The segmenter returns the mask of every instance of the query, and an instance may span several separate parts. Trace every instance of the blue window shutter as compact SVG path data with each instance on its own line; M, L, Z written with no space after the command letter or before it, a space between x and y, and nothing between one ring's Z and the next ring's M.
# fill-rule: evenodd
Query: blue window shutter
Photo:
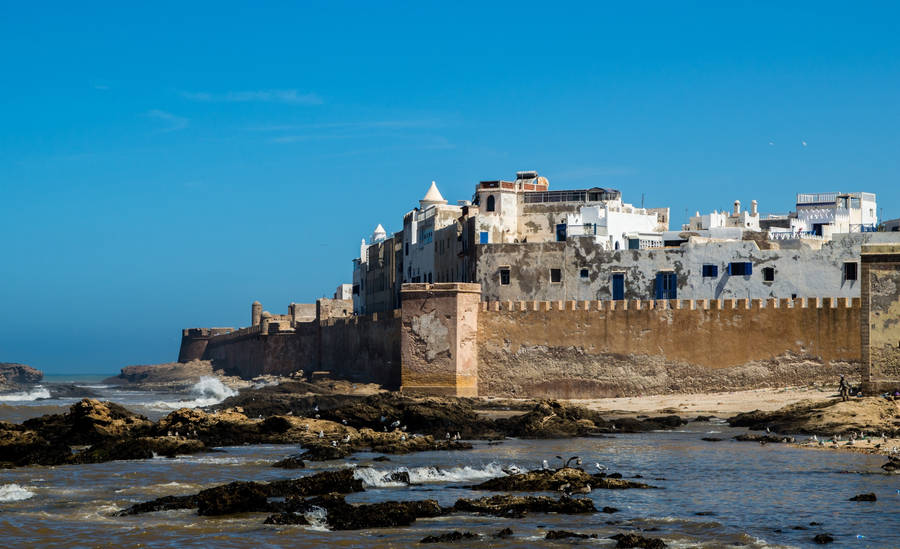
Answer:
M663 281L664 277L664 273L657 273L656 278L656 299L663 299L663 295L664 289L663 287L664 283Z
M748 262L744 265L746 265L746 270L745 274L749 276L750 275L752 274L752 263L750 262Z
M480 232L480 244L488 244L489 234L487 231L484 231Z
M732 267L733 263L729 263L727 267L727 274L730 276L732 273Z

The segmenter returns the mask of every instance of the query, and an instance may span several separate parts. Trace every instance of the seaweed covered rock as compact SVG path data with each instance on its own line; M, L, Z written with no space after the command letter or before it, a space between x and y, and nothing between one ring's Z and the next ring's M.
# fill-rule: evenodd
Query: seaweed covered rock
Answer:
M307 512L316 508L326 509L326 525L333 530L353 530L373 528L407 526L413 523L418 518L441 516L445 512L435 500L406 501L389 501L370 504L348 504L341 495L335 493L309 499L291 498L285 503L286 510L266 519L267 524L288 523L292 515Z
M464 498L457 500L454 506L454 511L471 512L503 517L519 518L530 512L570 514L593 513L596 509L592 501L587 498L573 498L566 496L556 499L546 496L522 496L497 495L478 499L470 499Z
M470 539L476 539L480 536L471 532L466 532L455 531L439 535L433 535L427 536L418 543L446 543L460 541Z
M202 441L197 440L172 437L139 437L108 441L94 445L84 451L73 456L69 462L82 464L89 463L99 463L116 460L149 459L158 456L171 457L202 452L209 450Z
M603 474L592 475L580 469L569 467L554 470L549 469L532 471L495 478L470 487L477 490L506 491L553 491L568 490L573 491L585 488L600 489L654 488L649 485L627 480L607 477Z
M545 539L549 540L566 539L580 539L597 538L597 534L585 534L562 530L551 530L546 533Z
M647 538L634 533L616 534L610 538L617 540L616 549L622 549L636 548L643 549L663 549L668 546L659 538Z
M887 400L880 397L853 398L845 402L838 399L822 401L806 400L785 406L775 411L756 411L738 414L728 420L731 426L740 427L747 427L753 430L762 430L767 428L776 433L794 433L823 435L827 436L852 432L871 432L884 433L890 436L900 433L900 402Z
M336 471L326 471L295 479L279 480L268 483L246 482L235 482L210 488L190 496L168 496L137 504L115 514L121 516L164 510L197 508L200 515L218 515L245 512L264 512L281 511L282 506L270 503L269 498L292 498L298 501L305 497L337 493L347 493L363 491L362 481L355 478L352 469L344 469Z

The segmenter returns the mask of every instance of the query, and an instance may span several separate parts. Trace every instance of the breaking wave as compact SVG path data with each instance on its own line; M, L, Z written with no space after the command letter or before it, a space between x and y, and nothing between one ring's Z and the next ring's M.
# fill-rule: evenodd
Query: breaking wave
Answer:
M34 496L35 493L17 484L7 484L5 485L0 485L0 502L10 502L26 500Z
M384 470L371 467L360 467L354 470L354 478L363 481L364 486L381 488L392 487L404 487L405 483L396 481L390 477L395 473L408 473L410 484L439 483L484 480L505 475L504 466L496 462L492 462L482 468L475 468L468 466L447 468L445 469L433 466L408 468L404 467L390 470Z
M190 395L196 397L192 400L185 400L172 402L158 401L150 405L151 408L164 409L192 408L209 406L220 403L227 398L238 394L236 391L224 385L219 379L209 376L203 376L199 380L190 390Z
M51 398L50 391L42 386L39 385L26 392L20 392L4 394L0 395L0 401L5 402L28 401L34 401L40 399L47 399Z

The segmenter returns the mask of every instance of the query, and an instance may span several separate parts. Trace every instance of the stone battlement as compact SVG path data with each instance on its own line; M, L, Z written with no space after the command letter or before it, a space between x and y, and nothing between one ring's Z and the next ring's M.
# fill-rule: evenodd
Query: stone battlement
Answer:
M826 308L857 309L861 307L860 298L838 298L827 297L823 298L771 299L736 299L660 300L580 301L482 301L480 308L481 312L502 311L590 311L605 312L636 310L742 310L812 308L817 309Z

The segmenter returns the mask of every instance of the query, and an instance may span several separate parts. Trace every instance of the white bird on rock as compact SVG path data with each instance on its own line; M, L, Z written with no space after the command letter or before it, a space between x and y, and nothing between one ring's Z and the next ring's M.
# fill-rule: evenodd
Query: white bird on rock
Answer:
M331 442L331 446L333 447L337 447L337 442L336 440L332 440Z
M599 463L595 463L595 467L599 472L603 472L607 470L607 467Z
M349 443L351 439L350 435L348 432L342 440L342 442L347 443Z
M398 420L395 421L390 424L391 428L395 429L400 426L401 422Z
M318 434L318 438L324 438L324 433L321 429Z
M549 464L547 460L545 459L543 460L542 461L542 469L545 470L549 469Z

